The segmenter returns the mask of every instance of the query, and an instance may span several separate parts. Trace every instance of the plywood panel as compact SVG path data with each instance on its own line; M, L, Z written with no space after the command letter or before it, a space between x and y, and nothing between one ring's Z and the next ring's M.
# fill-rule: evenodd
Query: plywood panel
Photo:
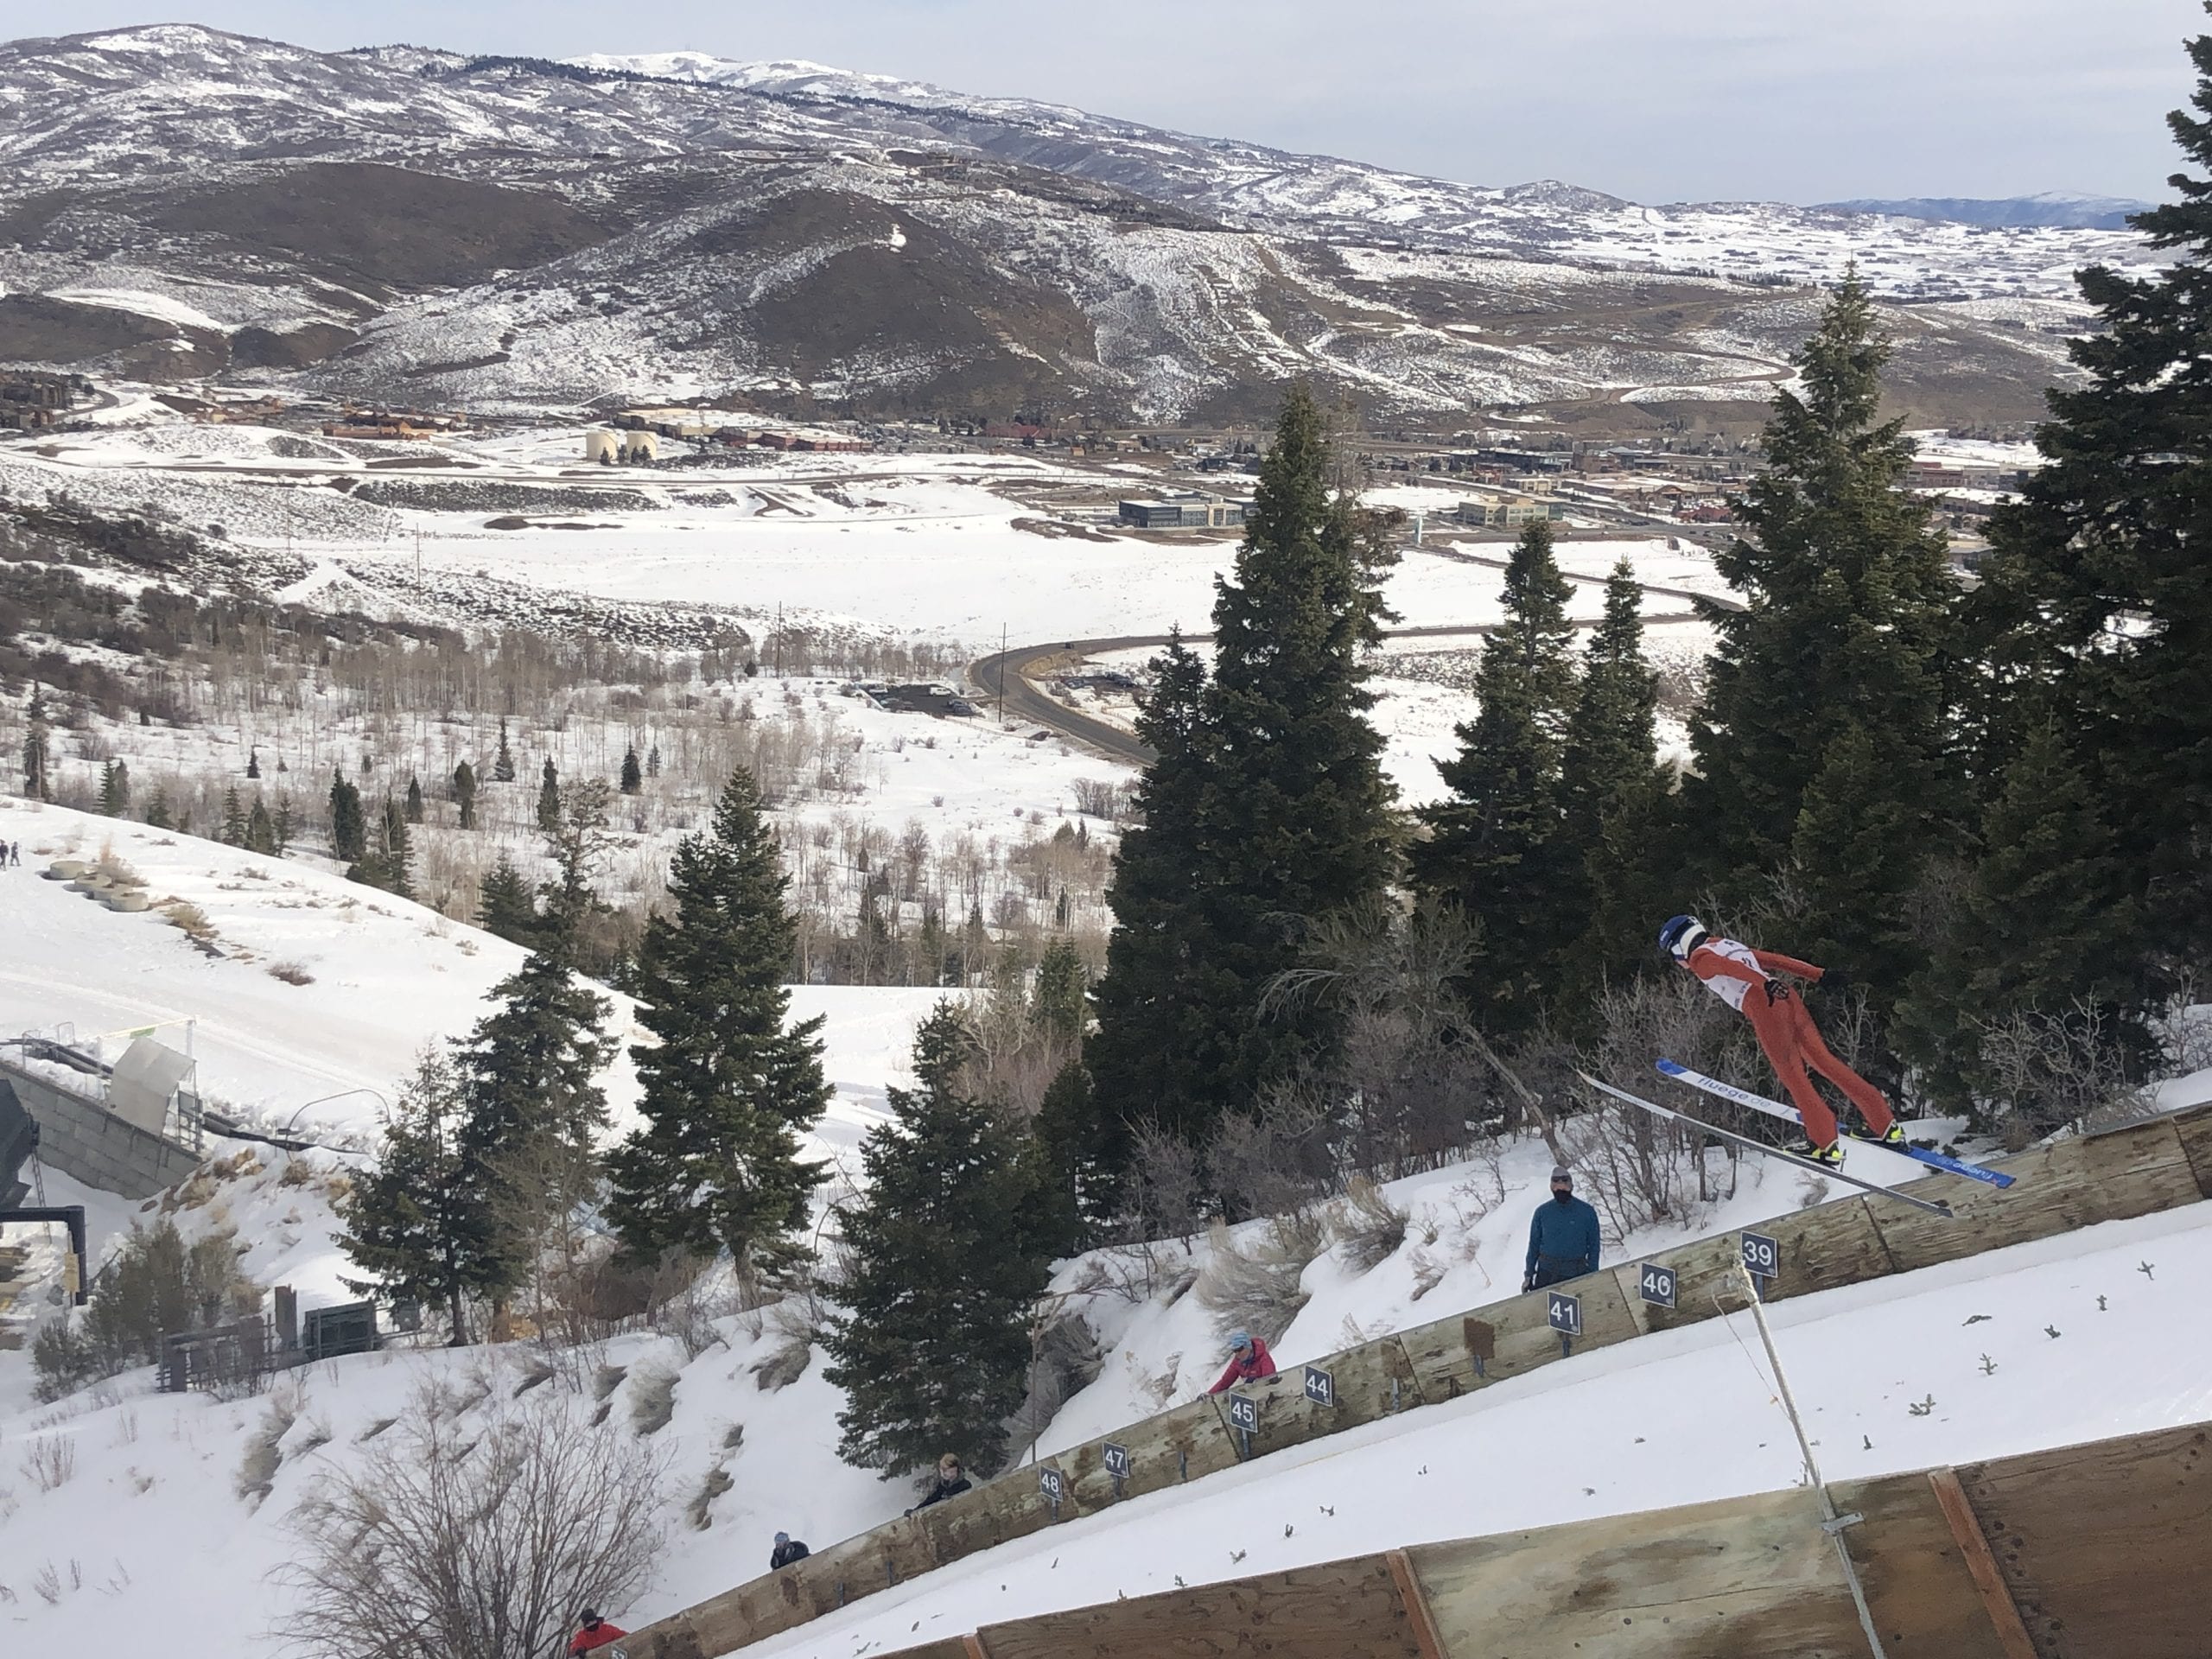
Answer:
M2212 1427L2198 1426L2010 1459L1957 1471L2029 1632L2045 1659L2201 1659L2212 1646L2207 1612L2212 1586Z
M1040 1467L1060 1468L1065 1482L1067 1471L1057 1459L1047 1459L1036 1465L1025 1464L957 1497L919 1511L910 1520L926 1540L930 1565L943 1565L1033 1533L1080 1513L1080 1506L1069 1482L1056 1517L1040 1487Z
M1779 1300L1886 1276L1897 1269L1869 1210L1869 1199L1855 1198L1832 1201L1759 1224L1755 1230L1775 1238L1780 1249L1782 1273L1765 1291L1769 1300Z
M1234 1393L1255 1399L1259 1408L1259 1428L1251 1437L1250 1456L1256 1457L1385 1417L1422 1403L1422 1391L1408 1355L1398 1338L1389 1338L1319 1358L1313 1364L1328 1373L1333 1383L1334 1404L1323 1407L1306 1397L1304 1364L1291 1365L1274 1377L1239 1387Z
M1402 1333L1400 1338L1424 1399L1433 1403L1562 1358L1560 1336L1548 1325L1547 1294L1540 1292L1522 1294L1480 1310L1476 1315L1450 1319ZM1581 1298L1584 1335L1573 1344L1579 1352L1633 1338L1641 1330L1612 1272L1602 1271L1555 1287ZM1490 1350L1481 1376L1476 1373L1469 1339L1471 1329L1476 1344Z
M2078 1138L1996 1161L1994 1166L2017 1176L2015 1186L2002 1190L1952 1177L1935 1175L1905 1188L1918 1196L1942 1198L1952 1205L1951 1220L1874 1199L1871 1207L1884 1242L1900 1270L1931 1265L2109 1220L2139 1216L2200 1201L2202 1197L2171 1118L2163 1118L2094 1138Z
M985 1627L979 1634L990 1659L1208 1659L1224 1654L1268 1656L1273 1659L1421 1659L1417 1643L1384 1557L1376 1556L1336 1562Z
M2187 1156L2201 1194L2212 1198L2212 1106L2202 1106L2176 1115L2173 1120L2178 1138Z
M1127 1448L1131 1457L1131 1472L1123 1484L1122 1497L1131 1497L1174 1486L1235 1465L1239 1458L1212 1399L1201 1397L1057 1455L1055 1460L1071 1480L1079 1513L1090 1513L1116 1501L1112 1479L1104 1468L1102 1448L1107 1439Z
M1925 1475L1916 1472L1834 1484L1830 1492L1840 1513L1859 1513L1865 1519L1842 1534L1858 1567L1877 1626L1891 1659L2010 1659L1986 1612L1967 1565Z
M1809 1492L1794 1491L1414 1548L1408 1551L1446 1651L1459 1659L1715 1659L1719 1656L1781 1655L1859 1659L1865 1646L1841 1569Z

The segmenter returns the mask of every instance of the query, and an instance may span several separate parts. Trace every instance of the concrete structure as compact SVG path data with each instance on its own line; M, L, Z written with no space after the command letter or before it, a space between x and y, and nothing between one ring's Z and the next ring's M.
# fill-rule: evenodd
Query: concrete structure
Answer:
M0 1076L11 1084L20 1103L40 1127L38 1154L41 1161L87 1185L136 1200L149 1197L184 1179L200 1161L199 1149L137 1125L111 1109L103 1099L70 1089L4 1059L0 1061Z
M1216 528L1241 526L1245 519L1246 505L1201 492L1174 493L1158 499L1124 499L1118 504L1118 521L1140 528Z

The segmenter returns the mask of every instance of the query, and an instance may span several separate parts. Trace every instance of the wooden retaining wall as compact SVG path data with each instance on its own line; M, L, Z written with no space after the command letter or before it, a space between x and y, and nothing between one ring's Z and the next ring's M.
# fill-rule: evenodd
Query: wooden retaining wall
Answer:
M1844 1573L1810 1491L1799 1489L1395 1551L1000 1624L887 1656L889 1659L1179 1659L1235 1652L1303 1659L1864 1659L1870 1653ZM1840 1484L1831 1489L1840 1510L1860 1518L1842 1533L1888 1659L2204 1659L2212 1555L2212 1427L2198 1425L1996 1460Z
M1202 1397L1128 1427L1111 1438L1129 1452L1130 1469L1117 1491L1097 1441L1020 1468L918 1516L893 1522L641 1629L625 1645L632 1659L714 1659L910 1578L1066 1520L1405 1410L1440 1402L1567 1357L1548 1319L1545 1292L1513 1297L1313 1361L1334 1382L1332 1403L1309 1399L1304 1365L1238 1391L1255 1402L1258 1427L1248 1434L1231 1427L1227 1396ZM1815 1294L2114 1220L2155 1213L2212 1198L2212 1103L1994 1161L2019 1179L2008 1190L1934 1175L1904 1189L1946 1199L1955 1212L1950 1221L1878 1198L1854 1195L1758 1224L1781 1249L1781 1274L1766 1287L1769 1300ZM1715 1317L1735 1285L1739 1241L1733 1232L1685 1243L1555 1287L1580 1297L1583 1329L1576 1352ZM1647 1260L1675 1269L1678 1292L1672 1309L1644 1302L1637 1288ZM1776 1619L1796 1617L1818 1599L1777 1591ZM1040 1467L1057 1471L1063 1484L1057 1510L1040 1490ZM1994 1659L2064 1659L2067 1649L2028 1655L1999 1651ZM2212 1618L2189 1653L2212 1654ZM1725 1645L1681 1650L1719 1655L1740 1650Z

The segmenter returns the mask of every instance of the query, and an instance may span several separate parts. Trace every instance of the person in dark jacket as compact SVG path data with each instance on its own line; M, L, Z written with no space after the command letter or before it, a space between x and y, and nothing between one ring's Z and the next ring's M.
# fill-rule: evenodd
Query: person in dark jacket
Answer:
M1594 1207L1573 1195L1572 1173L1563 1166L1554 1167L1551 1179L1552 1200L1540 1206L1532 1221L1524 1272L1523 1291L1539 1288L1597 1271L1599 1265L1599 1224Z
M787 1532L779 1531L775 1535L770 1565L772 1571L779 1570L792 1563L807 1558L810 1554L809 1547L803 1541L792 1539Z
M905 1511L908 1516L971 1490L971 1484L963 1473L960 1461L955 1455L948 1452L940 1459L934 1480L929 1491L913 1508Z
M602 1618L593 1610L587 1608L578 1617L580 1628L568 1645L567 1653L573 1657L610 1644L627 1635L624 1630Z
M1207 1393L1217 1395L1238 1384L1275 1375L1277 1368L1265 1341L1240 1330L1231 1333L1229 1342L1232 1355L1221 1377Z

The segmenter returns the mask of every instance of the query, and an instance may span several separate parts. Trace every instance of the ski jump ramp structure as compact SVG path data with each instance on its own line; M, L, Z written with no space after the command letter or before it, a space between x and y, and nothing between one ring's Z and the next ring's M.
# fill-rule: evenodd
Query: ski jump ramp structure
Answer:
M1404 1656L1404 1659L1782 1659L1785 1656L1865 1656L1870 1649L1846 1597L1844 1625L1823 1624L1844 1575L1809 1489L1401 1552L1374 1563L1344 1562L1155 1598L1028 1621L913 1651L916 1659L1130 1659L1151 1655ZM1578 1298L1577 1353L1717 1317L1741 1299L1742 1243L1729 1232L1367 1343L1222 1396L1202 1396L1116 1433L1115 1470L1100 1440L1016 1469L959 1497L878 1528L642 1628L623 1643L628 1659L713 1659L836 1611L854 1600L1054 1524L1570 1358L1550 1316L1554 1292ZM1839 1507L1868 1517L1844 1535L1876 1605L1920 1609L1887 1659L2202 1659L2212 1649L2212 1430L2198 1426L1958 1470L1832 1485ZM1777 1248L1769 1302L1866 1282L2111 1222L2212 1200L2212 1103L1995 1160L2018 1183L2005 1191L1936 1175L1908 1185L1950 1201L1950 1218L1858 1194L1760 1224ZM1335 1635L1318 1643L1256 1627L1239 1593L1277 1602L1294 1587L1303 1617ZM1205 1631L1166 1611L1156 1630L1110 1634L1126 1608L1212 1608ZM1673 1270L1673 1306L1643 1299L1645 1268ZM1700 1612L1730 1606L1745 1615L1724 1630ZM2070 1637L2082 1630L2127 1632L2125 1640Z

